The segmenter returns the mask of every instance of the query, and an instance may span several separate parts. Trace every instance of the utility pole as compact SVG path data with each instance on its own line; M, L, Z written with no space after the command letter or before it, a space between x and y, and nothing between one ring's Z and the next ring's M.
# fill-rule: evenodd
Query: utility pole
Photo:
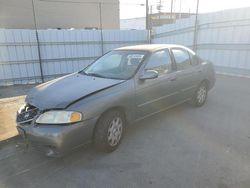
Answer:
M36 36L37 47L39 62L40 69L41 79L43 83L44 81L44 77L42 63L41 58L40 45L38 33L37 28L36 16L35 12L34 1L32 0L32 4L33 18L35 28L35 32Z
M174 13L173 18L173 23L177 22L176 21L176 0L173 0L173 11L172 12Z
M148 0L146 0L146 4L145 2L146 8L146 30L149 30L149 24L148 11L149 7L148 6Z
M194 29L193 44L193 50L196 51L197 49L197 42L198 28L198 18L199 4L199 0L197 0L196 12L195 21Z
M171 12L170 13L171 23L173 23L173 0L171 0Z
M163 1L159 0L159 7L158 11L159 15L159 20L161 26L161 14L162 2Z
M105 54L104 53L103 44L104 46L103 41L103 34L102 29L103 31L102 20L102 5L103 4L99 3L99 13L100 19L99 17L100 25L101 39L101 55Z
M152 13L153 5L150 5L150 28L151 30L153 26L152 21Z
M181 7L182 9L181 5L182 7L182 0L180 0L179 11L179 20L181 17L182 12L181 14Z

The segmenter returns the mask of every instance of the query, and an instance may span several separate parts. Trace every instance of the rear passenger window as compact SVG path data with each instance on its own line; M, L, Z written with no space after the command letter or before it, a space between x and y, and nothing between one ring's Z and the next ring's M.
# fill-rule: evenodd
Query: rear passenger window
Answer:
M189 54L187 51L180 49L172 49L172 52L177 66L177 70L183 70L187 69L191 67L191 64Z
M153 70L157 71L159 75L162 74L167 73L171 71L171 60L169 52L165 50L160 50L162 51L158 51L151 55L151 56L145 68L145 70Z

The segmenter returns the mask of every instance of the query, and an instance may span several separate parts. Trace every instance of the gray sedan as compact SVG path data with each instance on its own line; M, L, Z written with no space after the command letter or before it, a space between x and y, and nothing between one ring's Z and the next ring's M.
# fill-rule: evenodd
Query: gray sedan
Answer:
M17 128L20 135L31 144L44 153L49 156L57 156L82 145L91 142L100 150L108 152L114 151L119 145L123 137L126 125L143 119L162 111L188 101L195 106L201 106L205 103L208 92L214 85L215 81L215 75L213 66L210 62L202 60L191 50L183 46L177 45L139 45L126 47L116 49L107 53L88 66L83 70L39 85L31 90L26 97L25 104L17 111Z

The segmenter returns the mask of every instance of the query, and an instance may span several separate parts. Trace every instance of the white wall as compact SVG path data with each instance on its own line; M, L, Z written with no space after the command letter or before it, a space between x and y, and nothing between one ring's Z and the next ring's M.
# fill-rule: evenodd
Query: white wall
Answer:
M120 20L120 29L124 29L129 30L129 29L144 30L146 29L146 22L145 17L141 17L139 18L123 19Z
M119 29L119 0L96 0L92 1L88 0L54 0L48 1L34 0L34 6L36 17L37 28L42 29L55 29L60 28L64 29L77 28L83 29L87 27L91 27L100 28L100 20L99 3L101 3L102 19L102 25L103 29ZM0 28L17 29L34 29L34 24L32 8L32 0L0 0Z

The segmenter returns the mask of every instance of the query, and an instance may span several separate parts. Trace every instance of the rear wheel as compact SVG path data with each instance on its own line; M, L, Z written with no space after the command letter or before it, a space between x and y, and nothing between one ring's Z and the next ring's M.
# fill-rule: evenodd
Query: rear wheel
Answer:
M205 101L206 103L208 89L207 84L204 82L202 82L197 89L192 99L191 98L191 103L195 106L199 107L203 105L204 105Z
M114 151L118 147L121 142L123 136L125 125L125 121L124 117L122 113L118 111L110 111L106 113L105 113L99 120L96 126L94 136L94 143L96 148L101 151L110 152Z

